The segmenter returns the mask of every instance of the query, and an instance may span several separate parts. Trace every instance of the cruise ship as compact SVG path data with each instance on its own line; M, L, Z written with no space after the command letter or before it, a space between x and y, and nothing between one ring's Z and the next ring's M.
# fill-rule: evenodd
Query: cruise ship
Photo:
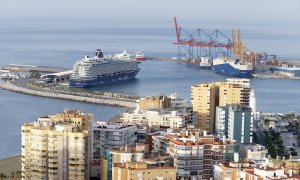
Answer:
M89 56L85 56L85 58L76 62L73 68L73 71L70 77L69 85L72 87L86 87L99 86L112 83L133 79L139 71L138 65L136 61L128 61L113 59L107 59L103 57L103 54L100 49L97 49L95 57L90 58Z
M215 58L213 61L213 70L217 73L232 77L247 78L253 77L252 76L253 69L251 64L245 64L241 63L239 59L235 59L222 57L223 58Z

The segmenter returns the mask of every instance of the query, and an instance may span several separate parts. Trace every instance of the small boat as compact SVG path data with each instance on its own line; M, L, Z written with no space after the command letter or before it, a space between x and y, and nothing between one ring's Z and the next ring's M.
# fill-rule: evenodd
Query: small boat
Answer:
M138 53L137 51L135 58L137 59L135 60L141 61L145 60L144 53L140 51Z

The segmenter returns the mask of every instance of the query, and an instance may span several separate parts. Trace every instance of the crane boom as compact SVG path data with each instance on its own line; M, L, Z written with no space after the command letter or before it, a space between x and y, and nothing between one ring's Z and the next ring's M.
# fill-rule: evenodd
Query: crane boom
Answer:
M176 16L174 16L175 29L176 31L177 42L181 41L180 40L179 32L178 28L177 19L176 21Z

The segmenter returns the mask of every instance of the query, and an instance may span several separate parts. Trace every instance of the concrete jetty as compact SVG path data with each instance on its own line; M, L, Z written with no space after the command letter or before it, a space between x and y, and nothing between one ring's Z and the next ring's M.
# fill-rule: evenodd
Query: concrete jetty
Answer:
M102 97L104 98L83 96L79 92L78 95L70 94L60 93L56 91L55 92L39 90L40 89L31 89L27 87L15 85L10 82L0 82L0 88L14 92L37 96L52 98L62 99L81 102L91 103L96 104L113 106L130 107L136 107L137 103L134 99L114 98L108 98Z

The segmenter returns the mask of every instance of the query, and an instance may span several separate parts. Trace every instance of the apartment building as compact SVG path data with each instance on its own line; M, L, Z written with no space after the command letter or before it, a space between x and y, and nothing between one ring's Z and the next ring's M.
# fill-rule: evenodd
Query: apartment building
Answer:
M99 121L94 124L93 133L93 144L92 142L93 148L93 159L100 159L100 157L105 155L107 149L114 147L123 147L126 145L130 147L134 146L137 140L137 126L133 124L123 123L115 123L99 122Z
M123 113L123 121L129 123L140 124L154 126L159 126L173 128L181 128L187 126L188 123L190 118L188 115L182 115L180 114L176 111L169 111L161 109L154 110L142 110L136 109L132 112L129 112Z
M139 99L138 101L139 103L137 107L137 109L142 111L147 110L161 110L168 111L170 112L175 111L179 114L189 118L188 119L187 121L190 125L195 123L195 114L193 114L193 107L190 101L180 98L176 92L172 92L172 94L168 96L153 96Z
M259 144L241 144L240 147L240 153L242 158L246 160L248 160L252 162L258 163L262 160L267 157L268 149L267 151L266 147Z
M169 155L171 164L172 165L177 168L177 179L210 179L213 175L213 165L225 161L232 161L234 157L234 153L238 151L238 145L237 141L229 140L222 140L217 139L217 137L207 134L206 131L202 131L198 129L192 129L190 130L186 129L179 132L169 132L162 135L152 136L153 141L154 151L165 155Z
M65 111L56 115L40 117L32 123L27 123L23 124L22 128L22 179L66 179L64 180L73 179L89 179L90 177L89 170L90 172L91 130L91 122L93 115L82 112L78 110L73 111L65 110Z
M161 180L176 180L176 168L168 166L151 166L143 162L128 162L126 163L117 163L113 164L112 173L112 179L115 180L143 180L141 179L148 180L154 180L152 179Z
M141 162L145 163L150 166L164 166L167 164L166 157L160 156L154 154L150 154L149 150L149 146L150 145L137 143L135 147L131 148L127 146L119 148L112 148L106 151L106 156L101 158L100 168L101 174L101 180L109 180L113 179L112 177L112 173L113 165L119 163L124 164L130 162Z
M246 175L245 171L252 170L254 169L255 165L254 163L248 162L239 161L237 162L231 161L233 162L222 162L218 164L214 165L214 179L219 180L238 180L245 179Z
M238 104L234 104L236 105L228 105L224 107L220 107L218 106L216 107L215 126L215 130L216 134L220 137L226 136L228 138L232 140L236 140L241 143L245 143L247 144L252 143L253 121L253 115L251 110L249 107L245 107Z
M152 96L139 99L139 105L138 103L139 109L143 110L154 109L166 109L170 107L170 105L171 99L169 97L161 95L162 96Z
M247 84L245 79L244 81L232 79L229 79L228 82L216 82L201 84L196 84L191 87L191 95L193 107L193 111L197 114L197 124L198 128L205 130L213 131L215 127L215 116L216 106L220 106L223 107L227 105L238 104L245 106L249 105L250 88Z
M246 177L245 175L245 180L296 180L300 179L300 175L294 175L291 173L287 175L288 174L284 174L284 169L280 168L274 168L266 167L258 168L260 167L255 167L253 170L245 171Z

